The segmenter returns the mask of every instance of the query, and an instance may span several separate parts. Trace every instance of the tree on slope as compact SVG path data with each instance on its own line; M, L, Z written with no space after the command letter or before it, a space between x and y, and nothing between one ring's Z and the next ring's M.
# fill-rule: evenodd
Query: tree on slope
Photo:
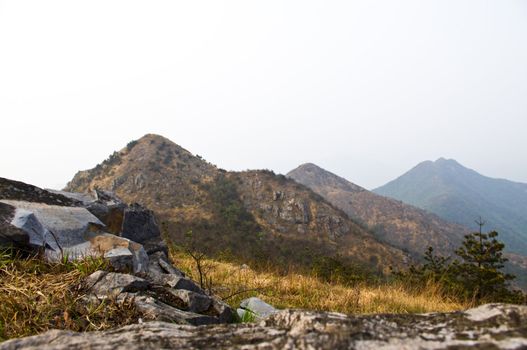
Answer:
M462 259L454 261L451 269L455 283L459 285L464 292L466 296L474 297L478 300L499 301L514 301L518 294L509 290L509 282L513 280L516 276L502 272L504 265L508 260L503 255L504 244L497 239L498 234L495 230L484 234L482 229L485 223L481 219L475 222L479 225L479 231L466 235L461 247L456 250L456 254Z

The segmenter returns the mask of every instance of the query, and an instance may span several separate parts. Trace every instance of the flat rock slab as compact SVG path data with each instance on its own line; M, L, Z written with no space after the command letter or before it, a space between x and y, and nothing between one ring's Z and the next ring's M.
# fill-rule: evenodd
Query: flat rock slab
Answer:
M486 349L527 349L527 306L492 304L464 312L417 315L381 315L351 316L335 313L288 310L281 311L272 315L258 324L216 325L195 327L159 322L143 323L103 332L79 333L64 331L51 331L38 336L8 341L0 345L0 350L25 349L124 349L128 350L143 349L375 349L463 349L467 348Z

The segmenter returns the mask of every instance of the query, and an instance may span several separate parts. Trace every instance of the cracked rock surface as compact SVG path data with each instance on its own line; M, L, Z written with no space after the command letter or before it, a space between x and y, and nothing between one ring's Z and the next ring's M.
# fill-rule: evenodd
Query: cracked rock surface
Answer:
M483 349L527 349L527 306L499 304L490 304L463 312L414 315L377 315L351 316L335 313L289 310L280 311L257 324L238 324L201 326L197 327L159 322L142 323L104 332L78 333L63 331L50 331L41 335L8 341L0 345L0 350L25 349L157 349L363 349L462 349L470 348Z

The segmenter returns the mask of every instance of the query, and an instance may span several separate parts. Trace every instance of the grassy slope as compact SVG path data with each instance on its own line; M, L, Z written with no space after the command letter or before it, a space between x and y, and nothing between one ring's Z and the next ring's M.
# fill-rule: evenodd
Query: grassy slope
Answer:
M460 302L444 296L438 286L431 285L418 289L396 283L372 285L360 284L353 286L337 283L327 283L316 277L291 271L286 274L274 272L272 267L266 272L258 272L246 267L216 260L206 260L208 275L213 280L213 289L230 304L237 307L242 299L252 296L257 296L278 308L295 308L330 311L353 314L388 313L420 313L462 310L471 306L470 302ZM198 277L194 261L185 254L177 253L171 255L175 264L194 278ZM245 290L249 292L238 293Z

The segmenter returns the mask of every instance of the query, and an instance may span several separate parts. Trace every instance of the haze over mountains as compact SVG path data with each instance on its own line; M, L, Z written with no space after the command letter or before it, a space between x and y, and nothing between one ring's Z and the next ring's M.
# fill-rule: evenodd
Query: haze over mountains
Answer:
M497 230L508 251L520 254L527 255L527 184L518 183L506 180L489 178L463 166L454 160L441 158L434 162L426 161L421 163L400 177L379 188L375 189L375 193L403 201L431 212L449 221L464 225L476 231L475 220L481 216L486 223L484 230Z
M83 192L97 187L113 190L126 201L143 203L156 211L168 237L174 242L183 242L187 233L192 231L192 236L206 252L216 255L225 254L246 259L268 259L278 266L293 264L309 266L317 256L337 256L343 260L362 264L378 271L388 271L390 267L403 267L408 261L406 254L388 244L379 242L374 235L305 186L270 171L227 172L194 155L167 139L157 135L147 135L137 141L130 142L127 147L113 154L105 161L93 169L79 172L68 185L65 190Z

